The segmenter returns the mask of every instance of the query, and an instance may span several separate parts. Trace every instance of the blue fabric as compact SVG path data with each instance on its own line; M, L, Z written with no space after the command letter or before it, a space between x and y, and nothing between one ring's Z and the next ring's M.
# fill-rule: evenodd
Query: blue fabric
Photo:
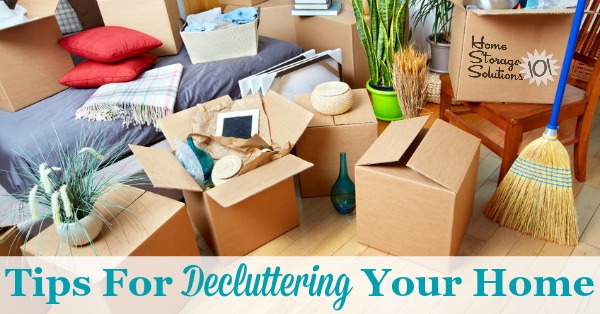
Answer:
M255 8L251 7L243 7L234 10L230 12L220 15L219 18L221 20L237 24L245 24L254 21L258 16L258 12Z
M215 23L214 23L207 22L202 24L194 23L189 23L187 27L186 27L184 31L187 32L206 32L211 31L215 29L216 25Z

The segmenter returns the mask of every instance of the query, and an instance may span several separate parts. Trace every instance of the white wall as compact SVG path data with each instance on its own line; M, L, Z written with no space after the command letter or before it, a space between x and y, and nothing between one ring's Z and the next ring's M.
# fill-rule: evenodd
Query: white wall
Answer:
M431 30L433 23L433 17L429 16L426 20L424 25L420 23L414 30L412 36L412 40L417 48L428 51L430 50L429 45L426 41L426 37L431 34ZM412 16L415 8L410 7L411 27L412 25Z

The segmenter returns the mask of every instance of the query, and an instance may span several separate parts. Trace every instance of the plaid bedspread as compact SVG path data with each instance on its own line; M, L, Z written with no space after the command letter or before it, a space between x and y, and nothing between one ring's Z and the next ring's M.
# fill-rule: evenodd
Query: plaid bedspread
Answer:
M147 71L135 80L124 83L112 83L101 86L76 113L76 119L86 118L93 121L104 121L116 119L123 119L124 125L153 125L158 129L156 122L159 118L172 114L183 69L182 65L178 63L158 68Z

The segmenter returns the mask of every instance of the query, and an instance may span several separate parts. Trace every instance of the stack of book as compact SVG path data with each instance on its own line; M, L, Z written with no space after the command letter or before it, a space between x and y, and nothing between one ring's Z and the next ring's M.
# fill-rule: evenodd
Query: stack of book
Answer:
M331 0L295 0L294 8L292 10L292 16L334 16L338 15L341 9L341 2L334 2Z

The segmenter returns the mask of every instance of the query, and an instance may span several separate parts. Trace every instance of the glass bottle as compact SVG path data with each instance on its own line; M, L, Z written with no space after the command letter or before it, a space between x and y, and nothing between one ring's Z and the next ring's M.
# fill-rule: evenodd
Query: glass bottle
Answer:
M212 157L208 153L203 150L196 147L191 136L187 138L187 143L194 153L200 164L202 168L204 175L205 180L204 183L204 190L211 188L213 186L212 182L211 177L212 170L214 166L214 161Z
M338 177L331 190L330 197L332 203L337 212L341 214L346 215L353 213L356 207L355 186L348 174L346 159L346 152L340 152L340 168Z

